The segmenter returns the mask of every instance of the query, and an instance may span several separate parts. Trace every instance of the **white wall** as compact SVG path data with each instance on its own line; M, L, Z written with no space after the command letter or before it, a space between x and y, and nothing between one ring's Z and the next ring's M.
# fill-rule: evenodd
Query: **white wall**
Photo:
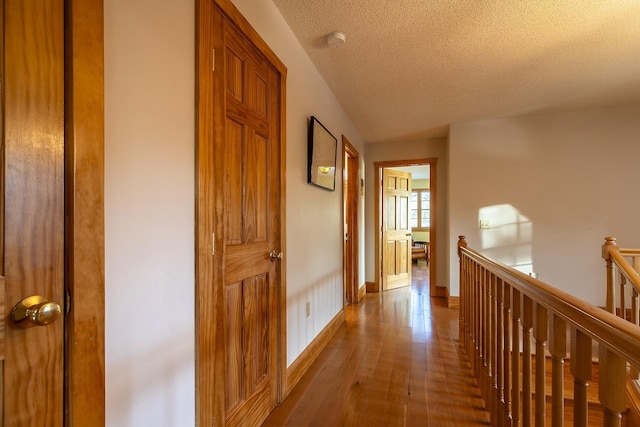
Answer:
M438 242L437 248L431 247L431 251L435 250L437 263L436 270L436 286L445 286L447 282L447 276L448 270L446 260L448 255L447 238L447 185L446 181L448 173L447 143L446 138L435 138L427 140L402 142L398 143L387 143L369 144L366 148L366 172L365 195L366 204L365 209L365 216L366 250L365 254L366 266L366 282L375 282L375 235L376 231L375 220L375 180L374 162L434 158L438 159L436 169L437 176L436 181L436 230Z
M194 85L195 13L193 0L111 0L105 3L105 104L106 326L107 426L192 426L195 418L194 339ZM314 114L340 140L342 133L364 155L362 138L323 81L270 0L236 0L238 7L288 68L287 87L286 241L285 256L287 296L287 360L289 365L343 306L342 259L341 176L337 177L335 193L307 185L307 119ZM311 302L311 315L306 317L305 304ZM361 283L364 276L364 262L361 254ZM338 164L343 163L338 148Z
M194 415L194 45L194 2L179 0L110 0L105 3L105 210L106 400L107 426L174 426L193 425Z
M604 305L605 274L601 251L605 236L616 236L620 246L637 248L640 244L640 229L637 225L637 216L640 206L636 188L640 178L638 163L640 156L640 106L635 106L453 124L450 133L450 253L451 295L459 295L458 269L456 249L457 235L466 235L469 246L508 264L518 264L523 271L536 271L539 279L595 304ZM491 229L478 229L478 220L491 219Z

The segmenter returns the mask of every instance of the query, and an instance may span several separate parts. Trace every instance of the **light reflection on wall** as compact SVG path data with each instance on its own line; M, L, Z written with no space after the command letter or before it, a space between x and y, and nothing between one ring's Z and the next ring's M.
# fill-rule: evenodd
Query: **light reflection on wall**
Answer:
M533 273L532 244L532 231L533 225L530 219L513 206L508 204L483 207L479 209L478 224L482 221L489 220L489 228L480 228L482 252L491 258L508 265L526 274Z

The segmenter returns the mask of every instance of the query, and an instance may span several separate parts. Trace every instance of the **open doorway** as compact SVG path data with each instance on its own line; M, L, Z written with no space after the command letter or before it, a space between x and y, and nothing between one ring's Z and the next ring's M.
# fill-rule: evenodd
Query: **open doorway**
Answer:
M437 172L437 158L431 158L421 159L395 161L375 162L374 167L376 187L375 192L376 207L375 212L376 235L375 242L375 288L379 293L382 289L382 278L385 273L384 268L386 262L383 247L383 199L382 176L385 169L403 170L405 168L412 168L408 170L419 170L421 166L429 171L423 176L419 175L420 188L415 189L428 190L428 212L418 213L417 225L423 225L416 228L420 238L415 240L427 243L429 256L428 264L429 288L431 296L441 296L435 282L437 264L436 255L437 234L436 229L437 220L436 216ZM425 214L428 221L419 222Z

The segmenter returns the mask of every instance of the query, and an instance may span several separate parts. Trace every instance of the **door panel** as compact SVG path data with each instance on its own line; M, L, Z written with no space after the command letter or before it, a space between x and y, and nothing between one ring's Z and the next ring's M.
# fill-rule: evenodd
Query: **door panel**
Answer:
M277 76L265 61L231 24L224 22L226 84L225 175L226 222L225 239L225 289L227 314L225 362L227 366L226 387L226 425L255 425L263 420L277 403L277 291L278 275L277 264L269 259L269 251L279 248L278 236L280 226L277 213L279 208L279 146L277 142L278 114L270 110L273 98L277 98Z
M383 269L382 273L383 291L409 285L411 281L411 259L410 255L411 237L411 232L409 220L409 203L411 192L411 174L384 168L383 173L383 216L382 220L383 226Z
M3 270L5 277L7 317L15 304L27 296L40 295L62 304L64 297L64 3L60 0L47 2L4 1L4 26L2 87L4 91L3 144L3 206L4 210L3 253ZM59 319L50 325L21 328L9 322L5 325L6 341L3 384L4 426L63 426L63 320Z

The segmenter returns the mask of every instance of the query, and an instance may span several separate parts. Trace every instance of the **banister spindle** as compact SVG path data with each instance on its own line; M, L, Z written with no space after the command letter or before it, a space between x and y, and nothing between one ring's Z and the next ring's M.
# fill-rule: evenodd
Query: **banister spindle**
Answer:
M548 339L548 313L546 308L537 302L535 308L534 328L533 332L536 345L536 354L535 361L536 365L535 376L535 427L544 427L546 416L546 360L545 345Z
M632 291L631 306L632 311L631 316L631 322L637 326L640 325L639 294L635 286ZM631 377L635 379L639 379L639 370L635 365L631 365L630 370Z
M498 323L498 309L500 311L497 293L497 286L498 280L496 276L492 273L490 283L491 294L490 315L491 319L490 324L490 343L489 348L490 368L491 374L490 383L491 391L489 395L489 405L490 417L492 425L497 425L498 403L499 399L497 374L498 366L498 344L499 336L498 332L500 327Z
M464 340L465 348L468 354L470 354L470 329L471 322L470 317L470 308L471 304L470 297L470 290L471 286L470 281L470 260L466 257L464 257L463 263L465 267L464 274L464 298L465 302L464 309L464 325L463 323L464 331Z
M637 326L640 325L639 295L638 290L634 288L632 291L631 308L632 312L631 313L631 322Z
M626 387L625 385L626 363L624 359L603 345L600 345L599 366L599 398L603 407L604 423L604 427L621 427L622 413L626 408Z
M620 290L619 294L620 303L619 307L620 307L619 317L620 317L626 320L626 304L625 299L626 289L626 285L627 281L625 276L621 273L620 274Z
M510 394L511 374L511 320L511 286L506 282L504 282L504 308L503 306L504 314L503 333L504 345L503 358L504 370L503 374L504 386L504 398L503 417L507 426L511 425L511 398Z
M588 397L587 393L592 371L592 339L588 336L573 326L572 325L571 330L570 366L574 381L574 427L584 427L588 426Z
M512 408L511 412L512 424L514 427L519 426L520 422L520 335L521 298L521 294L517 289L513 288L512 293L512 318L511 361L512 365L511 384L512 398L511 396Z
M496 334L496 381L497 387L496 406L496 420L492 421L492 425L496 425L500 427L505 425L504 421L505 405L504 374L505 370L504 361L504 354L505 350L504 341L505 341L503 332L505 320L504 313L504 283L502 279L497 278L496 287L497 291Z
M551 314L550 341L550 351L552 358L552 427L562 427L564 424L564 360L566 356L566 322L556 314Z
M479 332L478 305L479 299L478 295L479 291L478 271L480 267L476 262L472 268L471 295L471 314L470 316L472 324L472 343L471 352L469 353L472 372L477 378L478 375L478 353L479 341L478 343Z
M488 396L490 389L490 362L488 359L488 350L490 338L489 339L491 325L490 322L490 273L487 269L483 269L483 289L482 312L483 323L482 332L482 349L481 353L482 363L482 376L483 380L480 384L484 396Z
M530 427L532 424L532 373L531 369L532 357L532 351L531 347L533 320L533 301L527 296L523 294L523 312L522 319L523 337L522 382L522 388L523 392L522 397L522 427Z

